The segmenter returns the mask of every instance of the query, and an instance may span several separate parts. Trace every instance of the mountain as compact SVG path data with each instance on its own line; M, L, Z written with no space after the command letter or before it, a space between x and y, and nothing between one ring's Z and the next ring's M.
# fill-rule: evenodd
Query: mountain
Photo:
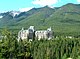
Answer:
M51 26L54 28L55 32L65 33L76 33L74 34L79 35L80 34L80 30L77 29L80 29L80 5L76 4L68 3L70 4L67 4L61 7L54 12L51 16L51 17L48 18L46 22L48 27L48 23L50 27ZM68 35L69 35L70 34L68 34Z
M12 21L13 17L14 16L10 15L10 12L5 12L7 13L1 13L0 16L2 16L2 18L0 18L0 27L3 27L3 25L7 25L8 21L9 23L11 19Z
M44 7L43 7L37 10L37 12L29 16L23 20L22 20L16 24L20 25L19 26L27 27L31 25L34 25L36 28L40 26L43 26L46 20L50 15L54 13L55 10L47 6L46 6ZM26 24L28 25L23 25Z
M35 29L47 29L48 27L52 27L52 28L56 35L62 34L71 35L80 35L79 32L80 34L80 29L79 31L80 27L80 4L75 4L69 3L60 7L57 7L51 8L47 6L46 6L39 8L33 8L30 10L26 12L17 12L19 13L15 12L15 13L12 14L12 12L1 13L0 16L0 28L8 27L10 29L21 29L22 27L27 28L32 25L33 25L37 28ZM13 14L14 14L16 15L14 16Z

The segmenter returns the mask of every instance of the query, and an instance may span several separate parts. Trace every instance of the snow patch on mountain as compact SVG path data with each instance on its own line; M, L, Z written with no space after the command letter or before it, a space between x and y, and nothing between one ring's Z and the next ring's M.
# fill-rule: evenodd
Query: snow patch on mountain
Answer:
M0 16L0 18L3 18L3 16Z
M11 11L10 15L11 14L14 18L17 14L18 15L22 12L18 11Z

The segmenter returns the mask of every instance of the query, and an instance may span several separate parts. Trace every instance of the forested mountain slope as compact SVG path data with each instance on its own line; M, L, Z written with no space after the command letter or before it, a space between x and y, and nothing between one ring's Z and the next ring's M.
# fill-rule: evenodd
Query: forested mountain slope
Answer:
M11 12L7 12L7 15L3 16L3 18L0 18L0 28L4 28L7 27L11 29L21 29L22 27L27 28L32 25L36 27L36 29L47 29L48 27L52 27L53 31L57 34L65 34L65 33L69 35L69 34L72 35L73 35L73 33L77 35L79 35L80 31L79 28L80 30L80 4L75 4L69 3L60 7L51 8L47 6L46 6L39 8L34 8L26 12L21 12L18 16L17 14L14 18L10 13ZM0 14L0 16L2 15L4 14Z

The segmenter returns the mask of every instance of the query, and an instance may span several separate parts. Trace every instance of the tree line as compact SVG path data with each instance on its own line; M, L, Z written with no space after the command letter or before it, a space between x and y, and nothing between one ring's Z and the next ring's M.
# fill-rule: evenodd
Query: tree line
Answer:
M17 37L7 30L3 30L5 31L2 31L2 35L6 36L5 35L7 36L1 39L0 40L0 59L65 59L69 58L76 59L80 59L80 38L67 38L60 36L57 38L55 38L51 40L43 40L37 41L39 40L30 41L32 42L27 41L27 39L22 40L18 41L17 42Z

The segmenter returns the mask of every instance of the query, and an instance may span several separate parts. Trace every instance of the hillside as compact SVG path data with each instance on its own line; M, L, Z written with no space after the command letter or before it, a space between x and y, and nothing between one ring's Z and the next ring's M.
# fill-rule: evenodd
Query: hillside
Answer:
M17 15L14 17L13 17L8 13L5 17L1 18L0 19L0 28L9 27L7 28L14 29L19 29L19 31L22 27L27 28L32 25L33 25L37 28L35 29L47 29L48 27L52 27L52 28L55 33L55 34L59 35L60 34L64 35L62 34L71 35L79 35L80 31L79 28L80 30L80 5L78 4L74 4L70 3L65 5L64 5L60 7L51 8L47 6L46 6L39 8L34 8L30 10L27 12L22 12L18 15Z
M39 11L28 17L21 21L17 23L19 27L20 26L27 27L33 25L37 28L44 26L42 27L44 27L46 19L49 17L50 17L50 15L54 13L54 9L52 9L47 6L40 8ZM24 26L24 24L25 24L25 25Z
M52 16L48 18L46 22L48 25L53 27L55 31L55 32L66 33L70 33L68 35L71 33L73 33L77 35L79 35L80 31L80 30L77 29L80 29L80 5L72 4L71 3L66 5L65 5L60 8L56 11L55 10L54 14L50 15Z

